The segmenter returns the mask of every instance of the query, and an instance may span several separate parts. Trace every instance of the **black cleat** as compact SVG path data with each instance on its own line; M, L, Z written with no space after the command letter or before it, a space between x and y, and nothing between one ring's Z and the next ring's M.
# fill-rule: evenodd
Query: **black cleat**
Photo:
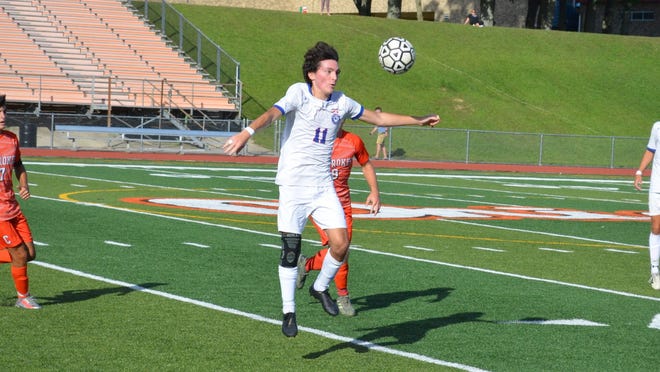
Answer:
M315 290L313 285L311 285L309 291L311 296L315 298L320 301L324 309L329 315L334 316L338 315L339 311L336 304L329 294L327 289L321 292Z
M285 336L290 337L294 337L298 334L298 329L296 321L296 316L294 312L284 314L282 326L282 332Z

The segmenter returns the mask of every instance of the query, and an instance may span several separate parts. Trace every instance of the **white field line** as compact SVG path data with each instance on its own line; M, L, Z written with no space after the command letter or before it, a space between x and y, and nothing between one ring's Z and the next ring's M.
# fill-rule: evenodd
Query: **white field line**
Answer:
M463 224L489 228L520 232L534 234L543 235L561 238L566 238L585 241L604 244L615 245L646 249L648 247L639 245L601 240L587 238L576 236L552 233L541 231L522 229L513 228L491 225L483 223L455 220L444 219L443 222Z
M505 252L505 250L493 248L484 247L474 246L473 249L488 251L495 252Z
M145 288L135 284L111 279L88 273L38 261L32 261L31 264L93 280L123 287L136 291L150 294L185 303L191 304L205 308L230 314L245 317L254 320L280 326L281 320L272 319L255 314L221 306L214 304L197 300L160 291ZM343 342L349 343L384 353L416 360L428 363L455 368L467 371L479 372L484 370L474 367L457 363L440 360L415 353L406 352L388 348L377 345L370 342L350 338L308 327L300 326L300 330L322 337Z
M108 240L104 241L105 244L117 246L124 247L131 247L132 245L127 243L123 243L114 241L113 241Z
M613 252L617 253L632 254L637 254L640 252L630 251L614 249L608 249L610 248L604 250L607 251Z
M552 248L541 247L537 249L544 251L548 251L562 253L574 253L573 251L567 250L558 249Z
M361 248L353 247L352 249L374 254L415 261L482 272L492 274L548 283L618 295L660 302L660 298L645 296L570 283L531 277L485 269L411 257ZM299 329L325 337L345 342L349 342L376 350L415 359L466 370L478 371L478 368L438 360L417 354L401 352L362 341L347 338L326 332L305 327ZM176 217L159 215L122 208L117 208L95 203L76 203L81 205L94 206L182 221L219 227L231 230L247 232L261 235L274 236L278 235L229 226L185 219ZM194 300L184 299L189 302L212 308L222 309L229 313L237 314L269 323L279 325L280 321L221 307L213 304L209 304ZM144 185L137 183L46 173L41 174L59 177L67 177L115 183L125 185L129 184L167 189L183 189L166 186ZM139 168L143 169L152 168L181 169L190 170L196 168L186 167L114 165L118 168ZM273 173L273 170L261 170L246 169L198 167L203 170L228 170L242 172L248 172L255 171ZM506 177L480 176L476 177L456 176L444 176L440 175L439 178L458 178L501 179L522 179L519 177ZM126 283L131 288L140 288L148 293L157 292ZM578 182L594 182L594 180L587 181L579 179L571 180L562 179L561 181ZM546 195L538 193L525 193L523 194L551 197L557 197L554 195ZM493 191L506 193L506 191L474 188L473 190ZM595 240L571 236L562 237L591 241ZM542 234L543 232L514 229L511 230ZM171 295L163 292L162 295L169 298L178 299L178 296ZM637 245L607 242L624 246L641 247ZM47 267L55 268L55 266L39 262L32 262ZM63 202L63 200L43 197L36 198ZM228 195L235 195L230 193L202 191L204 192ZM536 180L547 180L541 178L531 177L525 179ZM389 174L381 173L381 175L402 176L402 174ZM474 223L485 227L498 228L498 227ZM548 181L555 182L559 179L547 178ZM45 165L54 165L51 163L34 163ZM409 174L408 176L421 177L417 174ZM546 233L547 235L558 236L563 235ZM622 202L614 199L605 201ZM68 269L62 268L63 271L72 272ZM106 167L109 165L90 165ZM316 243L316 241L306 240L311 243ZM268 182L266 179L257 181ZM80 164L75 166L90 166ZM397 181L384 181L395 183ZM70 166L72 164L61 164Z
M425 251L435 251L434 249L422 247L410 245L406 245L405 248L418 250Z
M463 269L527 280L536 281L606 293L619 295L621 296L656 301L660 302L660 298L653 297L618 291L559 281L533 277L522 275L456 264L438 261L413 257L387 252L383 252L369 249L355 247L350 249L364 252L407 260ZM35 198L59 202L72 203L85 206L96 207L132 213L161 218L222 228L229 230L245 232L260 235L280 238L279 234L265 232L232 226L202 221L192 220L180 217L156 214L152 213L94 203L73 202L59 199L37 196L31 196ZM580 238L555 234L548 235L579 239ZM316 240L306 239L302 240L311 243L316 243ZM607 243L625 245L627 244L608 242ZM493 226L485 225L483 227L489 227L498 228ZM582 239L589 241L595 241L591 239ZM525 231L517 229L510 230ZM460 222L458 221L449 221L452 222Z

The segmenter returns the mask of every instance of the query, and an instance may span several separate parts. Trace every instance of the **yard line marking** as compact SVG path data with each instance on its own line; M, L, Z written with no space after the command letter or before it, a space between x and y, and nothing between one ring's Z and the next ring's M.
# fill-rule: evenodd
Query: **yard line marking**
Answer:
M202 244L190 242L185 242L182 244L187 245L200 248L210 248L210 246Z
M505 250L492 248L482 247L476 246L471 248L481 250L487 251L498 252L506 252Z
M56 177L73 178L82 180L104 182L124 185L120 187L127 185L154 188L158 188L168 190L177 190L188 191L191 189L159 185L147 184L105 179L90 177L67 175L52 173L35 171L31 171L30 173ZM245 195L233 193L208 190L196 190L197 192L218 195L225 195L235 197L245 197ZM268 200L272 200L272 198L263 198L256 196L249 196L253 199Z
M610 326L607 324L599 323L582 319L558 319L554 320L520 320L497 322L503 324L520 324L543 325L558 325L581 326L596 326L603 327Z
M364 248L356 249L356 250L373 254L403 259L412 261L421 262L442 266L463 269L480 272L509 277L558 285L576 288L605 293L618 295L626 297L655 301L660 302L660 297L655 297L640 295L632 293L617 291L604 288L593 287L585 285L535 277L487 269L476 267L438 261L414 257L406 256L394 253L378 251Z
M210 303L147 288L134 284L108 278L38 261L33 261L30 263L36 265L85 278L131 289L138 292L142 292L185 303L191 304L213 310L244 317L254 320L275 325L281 327L281 320L277 319L272 319L259 315L238 310ZM463 364L440 360L419 354L392 349L369 342L342 336L328 332L308 327L298 326L300 330L330 339L353 344L372 350L416 360L437 365L451 367L472 372L480 372L485 370Z
M598 243L633 247L637 248L648 249L648 247L640 245L624 243L609 241L593 239L576 236L552 233L541 231L522 229L512 228L500 226L491 225L483 223L471 222L465 221L444 219L443 222L456 223L477 226L488 228L498 229L510 231L513 231L558 237L585 241Z
M545 251L549 251L563 253L574 253L574 252L569 250L565 250L550 248L540 247L537 249Z
M637 254L640 252L630 251L622 250L606 248L605 251L608 251L618 253L633 254Z
M660 302L660 297L653 297L624 292L572 283L533 277L517 274L498 271L432 260L413 257L387 252L378 251L364 248L352 248L357 251L407 260L428 263L443 266L482 272L526 280L543 282L553 284L583 289L633 298L643 299ZM280 238L280 234L265 232L204 221L198 221L176 216L155 214L150 212L117 207L96 203L85 203L33 195L33 198L65 203L72 203L85 206L102 208L173 220L227 229L228 230L238 231L260 235ZM451 221L445 220L448 222L461 223L486 227L498 228L497 226L485 225L460 221ZM607 242L611 244L626 245L648 249L646 247L619 243ZM316 243L316 240L306 239L301 240L310 243ZM276 247L280 250L281 246L261 244L264 246ZM595 240L584 238L574 237L572 238L590 241ZM542 232L530 231L526 231L542 234ZM554 234L544 233L550 235L559 236L558 234ZM519 230L517 229L505 229L508 230Z
M650 328L660 329L660 314L656 314L649 325L647 326Z
M33 244L36 246L49 246L49 244L37 241L33 241Z
M405 248L413 249L425 251L435 251L434 249L421 247L416 246L406 245Z
M261 243L258 245L269 248L281 249L281 246L277 245L264 243Z
M107 240L103 242L109 245L112 245L124 247L131 247L132 245L130 244L113 241Z
M81 188L85 188L89 186L85 185L77 184L70 184L70 186L75 187Z

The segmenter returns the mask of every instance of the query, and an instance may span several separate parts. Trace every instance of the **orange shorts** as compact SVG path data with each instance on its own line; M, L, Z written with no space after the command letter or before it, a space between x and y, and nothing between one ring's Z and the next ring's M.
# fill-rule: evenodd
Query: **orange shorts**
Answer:
M13 248L18 246L24 242L31 242L33 241L31 232L27 220L21 212L18 216L12 219L4 221L0 221L0 249Z

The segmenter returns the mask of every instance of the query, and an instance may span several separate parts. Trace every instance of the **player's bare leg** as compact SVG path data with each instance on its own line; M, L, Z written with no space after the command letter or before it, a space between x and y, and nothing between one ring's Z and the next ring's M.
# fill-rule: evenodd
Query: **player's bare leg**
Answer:
M347 228L342 228L338 229L326 229L329 241L329 254L326 254L319 274L313 285L310 288L310 294L321 302L325 311L329 314L333 316L337 315L339 311L336 304L328 292L329 283L333 280L339 268L342 264L348 251L349 243Z

